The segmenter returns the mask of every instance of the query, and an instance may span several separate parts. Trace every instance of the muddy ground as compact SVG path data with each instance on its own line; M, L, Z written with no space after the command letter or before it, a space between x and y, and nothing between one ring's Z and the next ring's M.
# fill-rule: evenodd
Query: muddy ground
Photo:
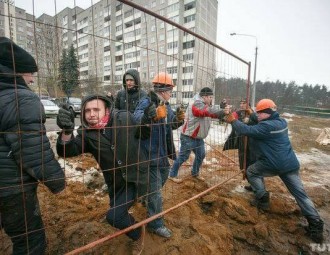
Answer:
M166 224L173 232L173 237L166 239L147 233L144 254L148 255L157 254L178 254L187 255L198 254L203 255L218 254L328 254L320 251L312 251L312 241L307 238L301 224L306 223L299 210L294 200L280 180L276 177L266 179L266 185L271 193L271 208L269 212L260 212L255 208L250 206L249 202L253 197L251 192L245 191L243 187L246 183L240 174L201 197L192 201L181 207L170 212L165 217ZM48 254L64 254L85 245L116 232L105 220L105 214L108 208L108 195L102 191L102 175L97 171L93 171L93 181L85 179L84 183L69 181L66 190L61 194L56 196L51 194L46 188L40 185L38 194L45 224L48 243ZM321 129L330 126L330 121L319 119L311 121L309 118L291 117L290 126L292 142L302 164L301 169L301 175L307 192L314 202L325 222L325 243L330 244L329 230L330 222L330 151L329 146L319 146L314 142ZM165 210L235 175L238 171L237 167L233 167L232 161L221 158L221 164L207 164L203 166L203 175L206 179L205 183L189 177L189 163L180 170L186 178L182 184L178 184L168 181L163 189ZM130 254L130 240L124 235L111 239L81 254L114 254L119 255ZM79 167L75 167L77 172L85 171L92 166L96 167L95 162L88 154L87 156L69 159L66 166L80 162ZM10 240L4 233L0 231L0 244L1 254L10 254L11 248ZM136 219L141 220L146 219L146 209L138 202L131 210ZM222 157L219 152L221 148L214 147L212 153L208 153L207 162L212 162L214 155Z

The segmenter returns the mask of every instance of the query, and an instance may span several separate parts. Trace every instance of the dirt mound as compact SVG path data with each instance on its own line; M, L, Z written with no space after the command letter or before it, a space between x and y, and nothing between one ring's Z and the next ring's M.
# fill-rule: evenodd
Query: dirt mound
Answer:
M307 238L301 225L306 223L296 203L278 177L266 179L266 185L271 194L271 207L269 212L261 212L250 205L249 201L253 198L252 193L244 189L245 182L240 174L229 181L203 196L165 215L166 224L173 232L173 237L167 240L147 232L144 255L175 254L187 255L198 254L202 255L219 254L318 254L312 251L312 241ZM69 176L66 190L57 196L53 195L44 187L40 186L38 194L45 224L48 243L48 254L63 254L85 245L116 232L104 219L109 206L109 198L103 187L104 183L101 175L98 171L95 161L88 156L67 159L67 166L72 165L74 171L65 173ZM302 156L304 163L301 168L301 173L307 192L315 203L322 217L325 221L325 243L329 244L330 204L329 162L319 160L329 156L316 149L307 152ZM163 189L164 199L164 208L167 209L207 189L219 181L219 175L237 171L230 162L219 170L220 163L216 166L206 164L203 169L204 182L189 177L189 161L186 166L181 169L187 176L182 184L178 184L168 181ZM130 254L130 241L124 234L97 246L82 254L110 254L123 255ZM9 238L2 232L0 236L0 244L1 254L10 254L11 246ZM138 221L146 218L146 209L140 203L136 203L131 210ZM83 182L77 181L81 173L87 173L93 165L94 170L90 172L91 179L86 178ZM207 155L218 155L220 150L216 150ZM206 161L212 161L209 157Z

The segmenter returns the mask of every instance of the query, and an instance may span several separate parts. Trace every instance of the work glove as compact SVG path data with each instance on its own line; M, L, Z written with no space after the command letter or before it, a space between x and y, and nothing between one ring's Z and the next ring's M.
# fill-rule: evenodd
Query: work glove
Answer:
M232 113L229 114L224 117L224 121L227 123L232 123L237 120L235 117L236 116Z
M183 122L185 118L185 111L182 107L178 107L176 110L176 116L177 122Z
M74 123L74 115L71 113L66 105L64 105L62 109L61 107L57 116L57 125L62 129L63 129L64 134L68 135L72 134L73 131L75 126Z
M246 115L249 116L253 113L253 111L250 107L249 109L246 109L245 112Z
M157 114L156 112L156 108L154 104L154 103L151 102L148 106L149 107L145 108L143 118L142 116L141 124L151 123L151 120L155 118Z
M160 121L158 120L162 119L166 118L167 114L167 109L166 105L162 102L156 109L156 116L154 117L154 121Z

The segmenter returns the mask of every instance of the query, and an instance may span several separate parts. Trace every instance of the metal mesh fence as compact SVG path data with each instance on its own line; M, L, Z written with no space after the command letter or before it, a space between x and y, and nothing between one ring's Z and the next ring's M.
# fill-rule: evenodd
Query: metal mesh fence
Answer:
M153 90L152 80L158 73L163 72L170 74L175 85L170 102L173 110L182 105L187 109L193 104L194 98L204 86L214 90L214 107L220 110L222 100L226 99L229 105L238 110L240 99L249 99L250 64L215 43L217 24L216 1L159 1L119 1L103 0L94 3L92 0L90 7L83 9L74 3L74 7L59 11L54 0L55 16L43 15L36 17L15 6L9 1L0 2L1 11L0 20L5 25L1 36L9 37L33 56L38 66L34 84L30 84L32 89L41 97L52 98L66 97L63 87L63 72L72 70L67 66L61 69L61 62L71 47L79 63L77 78L70 78L73 86L66 90L71 96L80 98L97 93L105 96L110 91L114 97L123 86L123 76L128 69L135 69L139 72L141 81L141 90L148 92ZM116 158L116 152L111 154L112 147L124 143L128 149L131 145L130 136L137 124L130 126L120 126L108 128L112 133L120 130L126 134L126 141L111 141L108 147L102 146L101 131L94 137L98 152L92 157L84 152L90 152L88 128L80 127L73 134L81 136L80 145L82 156L71 159L69 157L59 158L65 174L65 180L70 190L66 190L57 197L52 196L42 187L39 194L45 231L48 237L48 253L67 253L74 254L92 249L96 254L103 249L98 247L107 241L148 223L157 218L173 211L217 188L239 174L239 157L237 149L223 151L223 146L231 131L231 126L215 118L205 141L206 156L199 172L206 180L201 190L200 183L190 176L195 156L192 152L190 157L180 168L178 176L190 187L189 195L179 196L181 189L180 185L167 181L161 191L164 208L161 213L146 217L146 208L134 207L133 212L138 214L139 222L126 229L119 230L109 227L108 231L104 231L104 236L97 236L92 240L77 235L72 244L61 248L61 243L53 237L59 234L57 226L74 226L79 220L88 224L96 219L102 221L108 209L106 203L108 190L116 192L116 183L111 187L102 186L105 181L95 184L95 179L105 173L113 174L120 166L102 169L102 162L107 156ZM33 133L42 141L41 150L36 149L43 160L45 156L44 146L55 149L58 128L47 128L52 119L47 119L44 126L43 108L39 105L37 126L34 130L24 129L30 113L21 108L19 82L14 82L13 87L15 101L15 110L24 116L17 116L14 130L6 130L1 126L1 142L5 143L6 137L17 136L17 142L22 143L22 137L29 139L29 134ZM86 218L79 214L79 209L68 203L73 200L80 201L83 206L89 208L92 213ZM177 153L181 145L179 140L182 127L173 131L173 138ZM17 160L20 177L27 171L23 158ZM111 207L127 206L132 203L132 199L127 197L126 201ZM58 208L67 216L64 223L61 215L55 213ZM138 197L136 201L148 200L149 193ZM38 6L37 1L32 1L33 13L37 12ZM48 170L45 165L41 165L41 172L44 176ZM7 251L11 248L4 242L3 250ZM15 185L26 185L22 178ZM66 229L63 236L56 237L65 242ZM43 183L35 177L33 184ZM23 235L31 234L27 228ZM136 148L135 153L140 154L140 148ZM162 157L150 159L162 161ZM129 169L129 165L124 165L123 168ZM20 148L23 157L25 152Z

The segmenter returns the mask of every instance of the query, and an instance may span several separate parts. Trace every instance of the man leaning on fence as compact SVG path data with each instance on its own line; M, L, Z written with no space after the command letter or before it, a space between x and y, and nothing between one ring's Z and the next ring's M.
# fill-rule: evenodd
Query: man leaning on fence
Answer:
M236 120L234 114L228 114L225 118L226 122L230 123L238 135L245 135L254 139L254 145L256 156L256 161L247 168L247 174L248 180L251 185L255 195L255 199L251 201L251 205L263 210L270 210L270 198L269 193L266 189L264 182L264 177L279 176L295 199L309 224L306 228L307 234L314 242L322 243L323 237L323 228L324 224L317 211L313 203L306 193L299 175L299 171L300 165L290 143L288 132L288 126L286 120L282 119L276 109L275 103L270 99L262 99L257 103L256 110L258 118L258 124L251 126ZM251 110L249 108L246 113L251 114Z
M131 114L125 110L121 111L114 110L110 101L106 96L98 95L91 95L84 98L82 103L81 126L77 131L79 135L73 136L74 122L74 116L66 109L60 109L57 121L58 126L63 129L57 141L57 153L63 157L70 157L79 155L83 153L91 153L97 161L102 170L105 181L108 187L110 202L110 208L106 215L106 219L110 225L121 230L129 227L136 223L135 219L128 211L133 204L138 196L146 195L147 189L147 166L146 157L143 152L138 150L138 140L134 138L136 126L134 126ZM132 255L141 254L144 244L145 229L143 225L142 227L127 232L127 236L133 240L132 247Z
M46 238L37 195L37 188L40 181L54 193L60 193L65 187L64 173L55 158L45 131L44 125L46 118L43 107L38 96L28 88L28 84L34 81L33 74L38 71L35 59L27 52L7 38L0 36L0 201L1 225L10 237L13 243L13 254L44 254L46 249Z
M184 116L184 111L179 107L174 114L169 104L174 84L170 75L161 71L154 78L152 82L154 90L149 93L148 97L141 99L136 108L134 113L134 117L137 123L141 124L141 131L140 136L142 149L146 151L150 160L149 183L150 193L148 194L147 207L149 217L153 216L162 212L162 195L161 190L167 180L170 166L168 158L175 159L175 152L172 129L176 129L183 124ZM172 233L165 225L163 217L160 217L148 223L148 230L153 233L166 238L171 237Z

